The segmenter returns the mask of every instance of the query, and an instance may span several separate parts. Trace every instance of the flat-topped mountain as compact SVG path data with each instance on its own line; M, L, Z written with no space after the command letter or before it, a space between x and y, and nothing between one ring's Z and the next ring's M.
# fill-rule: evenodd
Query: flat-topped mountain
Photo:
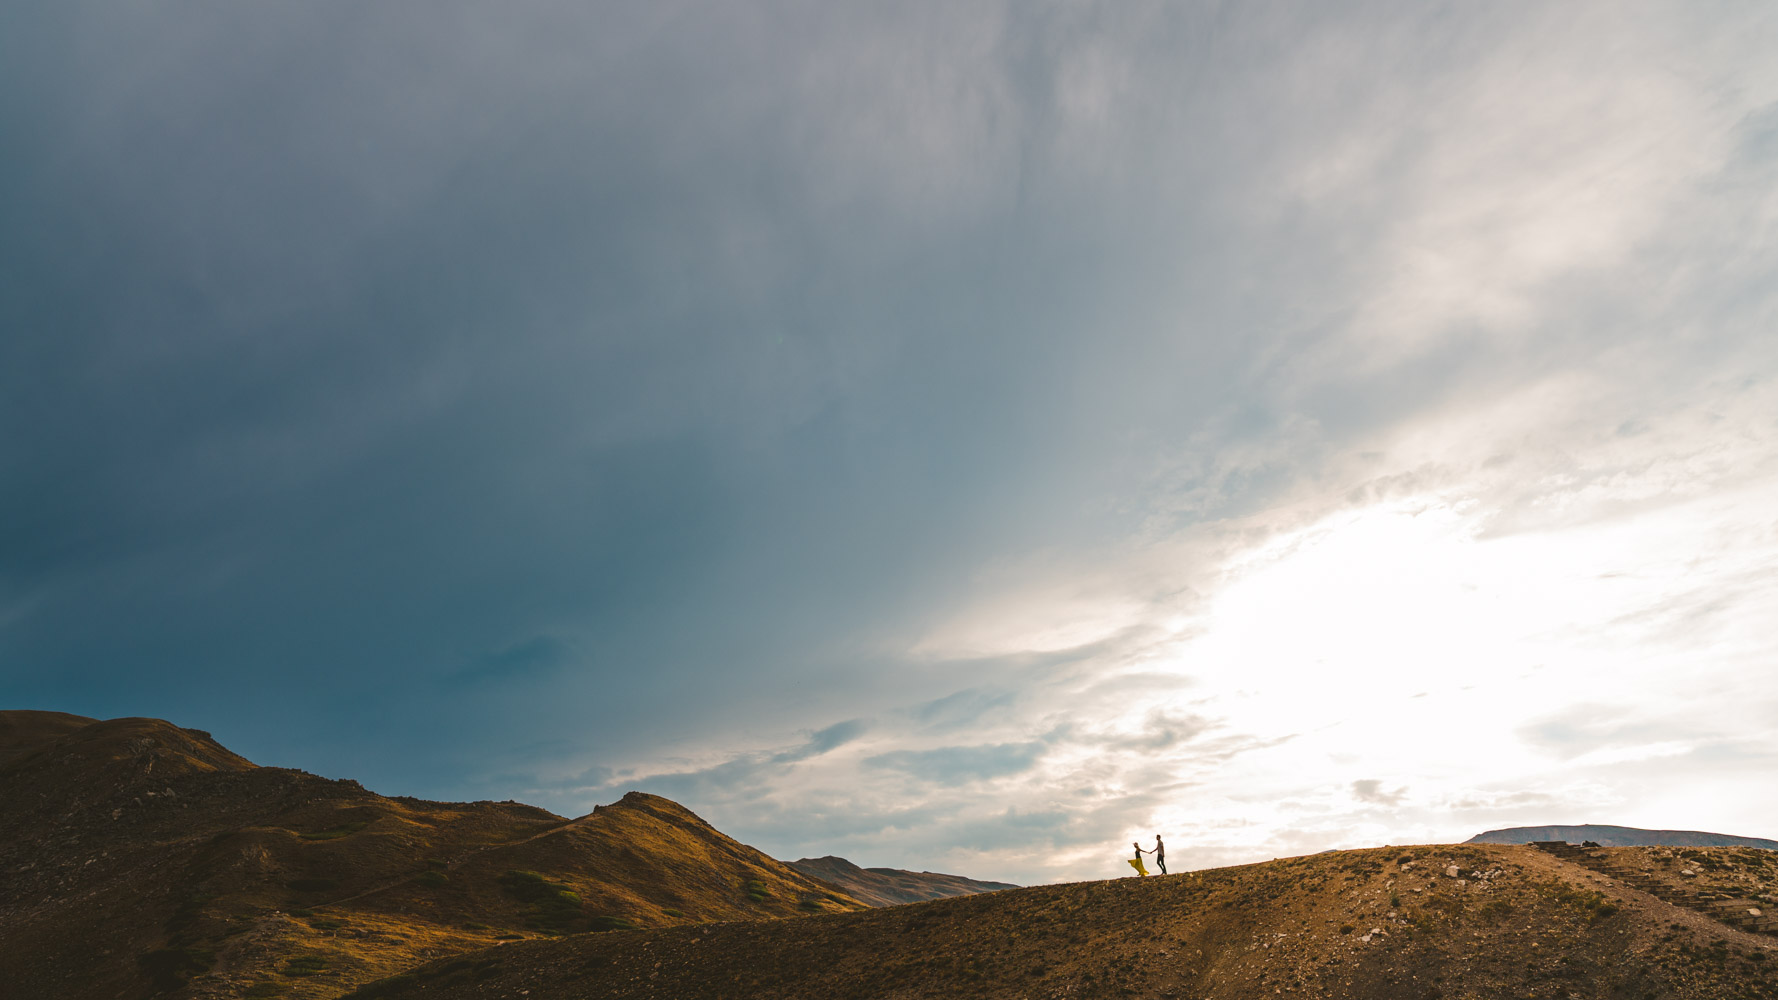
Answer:
M1568 825L1520 827L1489 831L1472 837L1467 843L1514 844L1554 841L1565 841L1577 844L1590 841L1606 847L1657 846L1743 846L1778 850L1778 841L1697 831L1655 830L1606 825Z
M358 785L288 769L256 766L203 734L154 719L91 720L51 713L8 712L0 721L0 982L19 997L333 997L431 958L514 940L576 932L865 909L844 893L730 839L678 804L637 792L573 821L518 802L446 803L380 796Z
M855 899L873 906L886 906L963 895L1017 888L1015 884L975 880L961 876L927 872L913 872L889 868L862 868L843 858L828 856L820 858L806 858L787 863L794 869L838 886Z

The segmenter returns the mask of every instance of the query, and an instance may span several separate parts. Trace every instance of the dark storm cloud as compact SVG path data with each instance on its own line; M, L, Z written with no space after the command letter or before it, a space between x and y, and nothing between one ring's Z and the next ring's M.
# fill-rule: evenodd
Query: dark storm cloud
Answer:
M494 738L519 720L499 701L470 706L437 691L543 633L556 637L563 696L525 707L529 723L564 730L593 713L591 745L619 745L636 718L670 715L687 730L757 683L844 682L818 654L825 642L892 623L942 595L910 579L995 543L1008 501L1045 477L1043 389L1057 380L1053 322L990 295L957 266L1004 250L1003 237L970 237L935 258L896 235L892 211L816 205L806 144L827 141L775 60L798 45L767 12L530 3L501 11L447 4L418 17L336 3L256 11L211 4L164 12L65 5L26 25L37 48L8 65L9 93L39 94L43 105L8 104L5 370L7 695L16 701L76 699L94 712L229 715L262 698L296 713L381 713L428 700ZM1035 261L1007 260L1005 281L1030 281ZM280 753L277 725L243 749ZM902 278L882 285L871 272L893 261ZM428 740L394 714L397 739Z
M893 659L985 558L1034 544L1067 545L1118 530L1104 499L1147 472L1142 450L1224 404L1230 387L1217 368L1246 348L1177 331L1236 304L1205 294L1216 220L1168 190L1194 177L1215 184L1203 152L1161 144L1138 150L1139 175L1078 163L1067 98L1059 38L1111 29L1073 13L1014 15L994 5L934 5L931 19L805 5L571 5L533 1L500 8L446 3L418 12L340 3L245 8L212 2L168 10L75 3L29 9L8 33L6 136L0 306L8 333L0 373L3 692L10 703L179 717L275 762L312 744L306 719L328 718L336 754L307 765L345 773L400 746L422 784L516 752L539 730L590 756L707 732L740 699L769 727L801 723L760 690L796 685L843 712L850 696L936 699L949 686ZM493 679L499 665L551 691L461 697L465 678ZM541 636L558 645L524 671L504 656ZM1264 408L1247 406L1240 433L1265 433ZM1139 57L1168 66L1168 46L1145 43ZM927 53L926 75L904 73L911 52Z
M1630 385L1699 386L1736 344L1761 343L1769 260L1753 252L1774 159L1770 107L1736 125L1728 163L1705 195L1673 200L1693 175L1690 90L1634 91L1637 45L1596 44L1594 21L1525 5L1169 6L634 2L146 4L12 3L0 44L0 702L100 715L159 715L206 729L253 758L361 778L381 791L500 798L534 787L562 812L627 785L718 802L859 751L863 722L791 738L831 719L875 718L872 779L963 796L976 778L1030 778L1072 694L1034 695L1036 679L1106 673L1099 713L1154 685L1131 671L1163 619L1213 583L1151 564L1214 566L1219 551L1146 554L1191 526L1268 511L1332 482L1354 504L1450 482L1442 444L1411 466L1317 479L1341 449L1381 455L1399 427L1578 364ZM1034 581L1131 579L1128 618L1083 638L934 650L927 642L1028 565ZM1164 751L1214 764L1292 737L1207 732L1195 709L1141 716L1125 726L1073 719L1079 747L1162 769ZM1523 482L1612 480L1644 459L1583 468L1584 443L1497 441ZM897 799L821 818L834 831L952 821ZM1066 836L1100 835L1152 801L1121 797ZM1498 531L1536 523L1542 495L1501 497ZM1025 813L994 806L975 840L1018 838ZM815 805L770 799L757 829L788 829ZM1635 294L1666 272L1692 275L1659 303ZM1553 722L1526 737L1546 747L1589 740ZM1586 113L1538 115L1558 89ZM1624 171L1653 178L1592 195ZM1707 73L1699 91L1742 92Z

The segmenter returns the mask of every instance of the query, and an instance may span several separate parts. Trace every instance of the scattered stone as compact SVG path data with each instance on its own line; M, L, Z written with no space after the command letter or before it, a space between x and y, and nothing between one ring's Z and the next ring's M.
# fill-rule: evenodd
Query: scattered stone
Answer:
M1447 876L1453 878L1459 877L1460 873L1460 868L1455 865L1447 866L1446 872Z

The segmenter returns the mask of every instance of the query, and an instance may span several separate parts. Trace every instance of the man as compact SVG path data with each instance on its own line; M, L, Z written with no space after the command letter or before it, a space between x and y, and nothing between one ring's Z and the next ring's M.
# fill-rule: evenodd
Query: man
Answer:
M1161 837L1157 832L1156 839L1156 846L1151 853L1155 855L1155 861L1161 875L1167 874L1164 858L1164 845Z

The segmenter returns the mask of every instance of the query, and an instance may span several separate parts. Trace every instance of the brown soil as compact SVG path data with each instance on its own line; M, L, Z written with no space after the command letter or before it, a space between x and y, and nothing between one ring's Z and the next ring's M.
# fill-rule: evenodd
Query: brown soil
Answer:
M575 821L515 802L441 803L376 795L357 784L285 769L256 767L200 733L153 719L88 720L45 713L7 713L0 726L0 803L0 983L5 997L331 997L425 961L498 943L630 925L654 928L707 920L739 920L865 908L842 893L732 840L669 800L634 793Z
M1250 998L1260 996L1403 998L1778 998L1778 939L1736 931L1528 847L1465 845L1347 851L1164 877L1033 887L790 922L736 923L520 943L436 963L360 991L354 999L463 1000L640 997L754 998L1103 997Z

